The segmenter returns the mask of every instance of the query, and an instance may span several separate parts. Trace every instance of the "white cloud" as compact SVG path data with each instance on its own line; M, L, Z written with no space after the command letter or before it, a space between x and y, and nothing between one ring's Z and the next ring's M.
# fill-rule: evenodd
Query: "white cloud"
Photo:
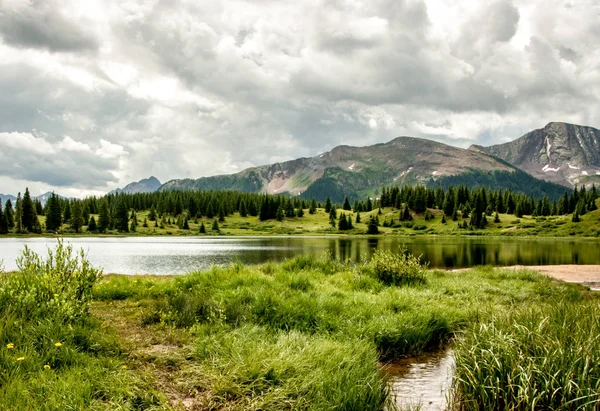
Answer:
M81 191L120 186L153 174L163 181L180 177L194 177L232 172L251 166L316 154L340 144L363 145L386 141L400 135L427 137L459 145L500 143L552 121L568 121L599 127L600 64L600 30L597 23L600 7L595 0L566 3L560 0L497 0L489 3L475 0L269 1L202 2L183 0L173 3L150 0L30 1L4 1L0 24L0 143L5 166L0 173L14 183L0 180L0 192L18 192L23 181ZM37 164L37 172L26 171L29 164Z

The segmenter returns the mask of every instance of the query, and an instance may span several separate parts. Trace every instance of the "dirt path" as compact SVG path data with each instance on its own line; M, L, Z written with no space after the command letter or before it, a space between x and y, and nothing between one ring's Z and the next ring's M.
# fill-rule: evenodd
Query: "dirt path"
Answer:
M172 408L177 411L203 409L198 403L198 394L189 379L184 366L190 350L190 336L182 331L170 328L161 329L156 327L147 327L141 326L141 310L138 303L129 301L114 301L112 302L94 302L91 306L91 312L103 322L103 326L114 330L124 342L129 355L128 366L153 375L158 389L166 395Z

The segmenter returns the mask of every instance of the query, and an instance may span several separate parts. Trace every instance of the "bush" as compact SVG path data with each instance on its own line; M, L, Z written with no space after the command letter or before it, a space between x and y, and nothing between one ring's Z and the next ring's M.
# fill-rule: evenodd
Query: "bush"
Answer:
M0 310L14 314L24 319L39 317L49 314L60 317L65 320L69 320L84 316L87 312L88 303L92 297L92 288L94 284L101 275L101 270L92 267L87 259L82 249L79 253L74 253L71 245L64 245L63 241L59 239L55 250L48 249L48 255L45 260L26 246L21 256L17 260L18 272L0 275Z
M425 282L425 269L429 263L421 264L420 257L416 257L408 252L405 246L402 246L398 254L395 254L387 250L377 250L370 261L367 266L380 281L387 285L392 285L419 284Z

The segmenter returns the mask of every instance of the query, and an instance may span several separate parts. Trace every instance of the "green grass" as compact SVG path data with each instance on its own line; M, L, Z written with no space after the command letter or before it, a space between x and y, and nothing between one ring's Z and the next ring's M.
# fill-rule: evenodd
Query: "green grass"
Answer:
M533 408L558 410L597 409L600 399L600 309L597 300L575 305L565 302L539 307L531 306L506 314L499 314L489 321L475 325L469 328L456 346L456 377L454 383L456 395L461 401L465 410L494 409L528 410Z
M279 264L271 263L259 266L245 266L238 264L160 281L151 286L152 279L139 280L115 275L95 287L97 297L106 300L110 289L121 288L128 290L127 301L139 308L139 324L155 333L167 329L182 330L192 338L187 361L181 363L178 371L181 381L196 380L192 388L184 381L185 390L194 390L198 403L204 407L235 409L383 409L389 391L384 378L377 368L377 363L439 349L458 336L461 345L463 332L483 324L493 323L501 313L551 306L559 302L569 307L579 307L597 299L578 285L560 283L528 270L498 270L487 267L458 272L422 271L423 281L392 285L378 278L379 264L356 266L336 263L327 258L298 257ZM543 348L543 340L535 342Z
M75 286L61 288L61 282L42 280L49 273L57 277L60 272L38 263L0 278L0 409L164 409L291 410L395 410L389 396L388 377L380 370L379 363L442 348L456 339L457 376L455 395L466 409L512 408L531 409L537 404L556 409L585 404L598 393L598 298L581 286L561 283L530 271L484 267L458 272L430 271L415 266L413 259L379 254L366 265L341 264L326 256L319 258L300 256L284 262L250 266L235 264L177 277L137 277L113 275L99 278L90 285L85 276L70 276L67 283L84 284L86 292L78 296ZM37 308L34 316L22 316L23 306ZM417 280L402 279L407 272Z

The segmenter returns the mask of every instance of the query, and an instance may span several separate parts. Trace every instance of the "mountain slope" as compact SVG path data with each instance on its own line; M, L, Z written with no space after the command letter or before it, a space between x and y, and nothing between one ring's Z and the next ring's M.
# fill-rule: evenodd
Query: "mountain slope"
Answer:
M532 131L513 141L507 143L485 147L475 145L470 147L471 151L481 152L495 156L523 170L537 178L571 187L576 184L585 184L600 183L600 130L594 128L564 123L552 122L543 128Z
M160 181L156 177L152 176L151 177L135 182L130 183L123 188L122 189L118 188L108 193L110 194L116 194L120 193L131 194L150 192L157 191L161 186Z
M8 194L0 194L0 199L2 202L3 208L9 198L14 207L15 203L16 205L16 197L12 195Z
M477 170L484 172L504 171L513 173L514 167L480 152L466 150L429 140L407 137L399 137L387 143L364 147L338 146L330 151L311 158L302 158L281 163L250 168L237 174L208 177L198 179L172 180L164 184L159 190L190 189L228 189L251 192L303 194L307 197L322 199L329 195L334 201L341 201L345 195L356 197L374 193L384 185L426 184L432 180Z

